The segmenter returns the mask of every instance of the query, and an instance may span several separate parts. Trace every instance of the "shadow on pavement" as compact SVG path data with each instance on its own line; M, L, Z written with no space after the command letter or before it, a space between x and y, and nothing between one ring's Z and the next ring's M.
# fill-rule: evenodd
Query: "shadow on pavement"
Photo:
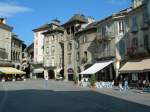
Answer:
M150 111L150 107L148 106L135 103L120 99L110 96L103 94L90 91L61 91L43 90L18 90L14 91L0 91L0 112L148 112Z

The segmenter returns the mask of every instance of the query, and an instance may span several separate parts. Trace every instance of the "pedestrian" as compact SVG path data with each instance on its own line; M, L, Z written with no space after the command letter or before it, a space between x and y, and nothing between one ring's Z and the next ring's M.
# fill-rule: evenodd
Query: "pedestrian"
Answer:
M119 88L120 92L123 90L122 83L121 79L119 82Z
M46 74L45 79L45 89L47 89L48 85L48 76Z
M127 91L128 89L128 81L129 80L125 79L124 84L124 90Z

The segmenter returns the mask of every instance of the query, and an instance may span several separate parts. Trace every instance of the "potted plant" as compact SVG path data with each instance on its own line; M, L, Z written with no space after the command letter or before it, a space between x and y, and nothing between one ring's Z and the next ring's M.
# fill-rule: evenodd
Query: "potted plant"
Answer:
M15 76L14 74L12 80L14 83L16 81Z
M90 83L91 87L93 87L94 89L96 81L95 74L93 74L90 79Z
M78 78L75 74L74 77L73 81L74 79L74 84L77 85L78 83Z
M4 82L5 82L5 76L4 78L3 76L1 81Z

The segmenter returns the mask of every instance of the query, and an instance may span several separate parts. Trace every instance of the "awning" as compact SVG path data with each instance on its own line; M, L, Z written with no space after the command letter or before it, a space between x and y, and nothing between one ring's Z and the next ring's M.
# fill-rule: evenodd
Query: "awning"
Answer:
M33 73L43 73L44 72L44 68L37 68L33 70Z
M9 67L0 67L0 72L4 74L26 74L26 73L22 71L15 68Z
M84 71L83 71L79 74L94 74L101 70L112 63L113 63L112 59L111 61L104 61L96 63Z
M128 73L137 72L141 72L150 71L150 59L142 59L144 60L134 61L129 61L123 65L123 67L118 71L121 73Z

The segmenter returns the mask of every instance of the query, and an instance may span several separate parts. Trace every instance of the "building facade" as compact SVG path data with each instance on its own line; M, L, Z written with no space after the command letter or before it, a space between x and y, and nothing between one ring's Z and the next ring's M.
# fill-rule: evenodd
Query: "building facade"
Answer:
M21 69L22 57L22 51L23 53L22 48L23 41L19 39L17 35L16 34L12 34L12 35L11 39L12 37L11 44L11 62L14 67L18 69Z
M64 73L66 77L67 80L72 81L74 78L74 76L78 75L77 70L78 67L77 66L78 63L76 59L76 49L74 48L78 47L76 45L75 34L85 28L86 26L94 21L91 17L85 17L84 15L80 14L75 14L74 16L69 19L66 23L62 25L65 29L64 38L64 55L65 53L64 62L65 66L64 67Z
M7 25L6 23L6 19L2 18L0 18L0 60L1 66L11 66L11 39L12 41L11 37L13 28L12 27Z
M50 27L49 24L44 24L46 25L43 25L40 27L33 30L34 34L34 59L33 70L34 68L33 72L35 76L36 77L40 77L40 78L44 77L44 70L43 66L44 56L44 35L42 33L47 31L49 28Z
M50 27L49 30L43 33L45 39L44 40L44 76L48 76L50 80L51 79L56 79L62 77L60 78L64 78L64 46L63 42L64 38L64 28L60 26L60 21L58 20L53 20L51 24L50 23Z
M134 82L138 82L138 80L150 80L149 74L150 74L149 70L150 68L148 64L150 61L150 23L149 18L150 20L149 10L149 6L148 4L149 0L145 0L140 4L135 6L133 3L133 9L129 12L127 16L128 28L126 41L127 51L127 55L126 62L120 71L121 71L122 77L127 77L130 79L131 83Z

